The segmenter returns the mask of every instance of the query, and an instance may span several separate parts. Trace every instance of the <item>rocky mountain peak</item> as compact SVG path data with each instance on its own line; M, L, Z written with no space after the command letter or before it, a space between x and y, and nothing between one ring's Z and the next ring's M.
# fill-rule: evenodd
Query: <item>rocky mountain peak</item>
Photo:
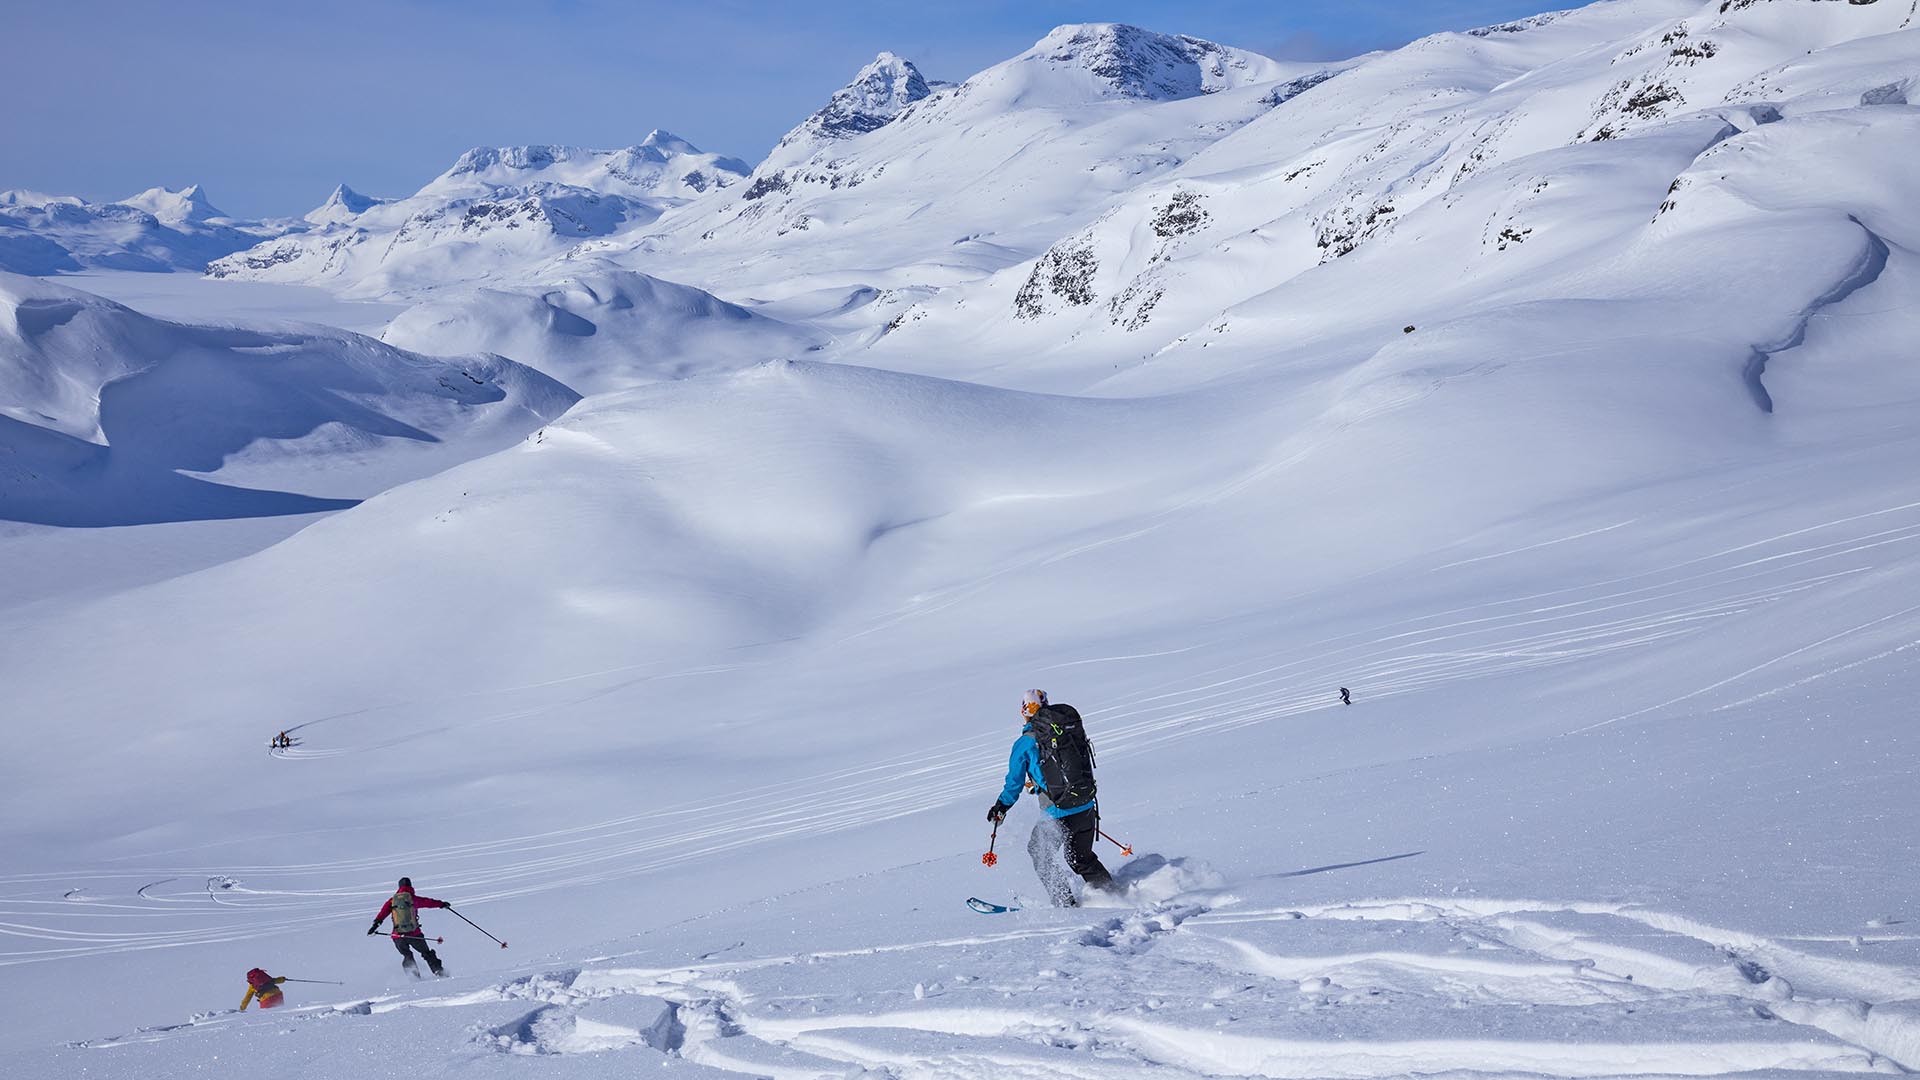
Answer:
M789 139L800 134L829 139L845 139L874 130L893 121L912 104L928 96L933 91L928 82L911 62L890 52L883 51L859 72L851 82L836 92L825 106L801 125Z
M1265 57L1186 35L1168 35L1121 23L1066 24L1053 30L1023 58L1056 69L1079 69L1089 74L1112 96L1146 100L1178 100L1272 79L1277 65Z
M390 201L361 194L343 183L338 185L323 204L303 216L304 220L316 224L323 224L348 219Z

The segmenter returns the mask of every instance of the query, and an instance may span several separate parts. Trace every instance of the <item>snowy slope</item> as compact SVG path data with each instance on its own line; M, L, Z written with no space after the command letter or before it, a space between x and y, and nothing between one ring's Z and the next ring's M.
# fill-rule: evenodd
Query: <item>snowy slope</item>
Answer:
M1688 168L1707 147L1785 116L1860 106L1873 93L1898 97L1899 78L1915 64L1915 36L1896 31L1908 13L1886 5L1751 5L1721 14L1713 4L1614 3L1478 34L1442 35L1375 59L1295 99L1209 149L1176 174L1113 203L1094 223L1056 242L1038 259L904 310L874 362L912 364L931 339L950 349L957 338L975 366L942 369L1019 380L1051 365L1057 378L1080 380L1147 362L1160 369L1155 379L1191 377L1191 366L1149 359L1191 336L1212 339L1232 324L1232 304L1260 296L1265 311L1370 313L1376 329L1458 316L1461 298L1515 290L1543 297L1576 294L1593 261L1646 237L1658 243L1668 232L1648 228L1663 202L1707 178ZM1897 165L1870 145L1858 165L1878 177ZM1663 105L1620 110L1650 84L1664 87ZM1408 303L1407 277L1435 274L1424 300ZM1796 71L1798 83L1760 91L1784 64ZM1804 55L1807 41L1838 43L1829 60ZM1360 258L1364 271L1336 266Z
M559 383L495 356L442 361L410 354L357 335L314 327L192 326L155 320L87 293L5 274L0 286L0 519L72 526L302 513L348 505L356 497L487 451L564 412L578 396Z
M477 147L462 155L451 168L408 198L362 205L357 211L330 203L315 211L324 222L316 231L263 244L214 263L207 272L221 278L326 285L360 297L411 296L445 284L490 279L517 267L536 265L582 241L629 230L654 220L664 209L737 182L747 167L734 159L702 152L678 136L656 130L635 146L609 151L560 146Z
M0 192L0 272L45 275L88 268L150 271L201 270L213 260L288 232L297 222L251 222L231 218L213 207L198 184L175 191L157 187L112 204L91 204L77 198L18 191Z
M959 146L921 116L960 106L892 64L833 116L886 121L837 138L817 124L807 159L892 146L895 164L856 187L788 193L874 215L771 240L742 220L679 259L687 286L596 268L414 309L388 335L425 351L490 337L586 380L692 375L595 395L495 452L384 490L265 549L184 575L0 606L0 686L34 729L0 760L0 1060L11 1075L173 1077L245 1065L298 1076L1449 1077L1827 1076L1920 1070L1913 698L1920 690L1920 378L1911 360L1920 314L1915 14L1910 3L1629 0L1416 43L1310 87L1289 78L1209 94L1209 53L1171 37L1110 69L1071 32L977 86L1057 91L1058 161L1100 162L1119 138L1275 98L1129 181L1070 190L1009 166L950 221L878 196L907 154ZM1129 895L1069 911L1046 908L1024 851L1036 811L1023 798L984 867L985 821L1029 685L1083 710L1100 759L1102 848ZM57 385L8 388L45 425L115 437L111 327L140 317L9 278L20 342L77 328ZM428 910L453 978L416 986L365 924L402 872L510 945ZM1027 239L934 273L926 255L962 216ZM252 965L303 978L278 1014L231 1011ZM239 330L157 326L222 343L186 401L235 384ZM373 369L461 370L362 339L307 330ZM394 416L465 414L421 377L379 396ZM327 477L334 458L274 442L277 475ZM808 361L749 358L818 333L832 339ZM662 220L672 230L745 194L724 191ZM678 340L670 373L627 349ZM970 894L1021 907L993 917L963 907ZM117 562L113 535L74 550Z
M705 291L631 271L586 269L576 265L570 274L549 286L450 291L399 314L380 335L388 343L421 352L464 353L495 352L525 363L586 394L598 394L647 382L751 366L772 357L794 356L822 346L828 336L789 325L720 300Z
M82 1025L138 1058L59 1058L62 1068L182 1070L261 1031L290 1031L305 1055L409 1043L408 1069L507 1068L475 1052L583 1054L575 1069L708 1063L906 1061L966 1050L965 1076L1067 1037L1128 1062L1213 1074L1228 1061L1334 1060L1344 1075L1395 1075L1416 1057L1559 1075L1867 1067L1902 1044L1865 1034L1857 1001L1898 1001L1914 977L1899 928L1876 931L1907 884L1900 784L1851 785L1845 807L1777 812L1782 787L1836 784L1911 760L1912 742L1873 694L1913 689L1895 650L1911 639L1913 509L1839 481L1860 467L1857 451L1805 470L1782 503L1779 460L1751 461L1489 529L1454 546L1406 543L1378 574L1371 554L1309 557L1287 533L1223 527L1255 505L1303 527L1290 496L1184 508L1156 530L1104 527L1087 507L1152 506L1159 477L1125 483L1154 444L1119 453L1087 431L1147 432L1133 404L1036 401L853 371L779 368L710 385L683 382L568 419L525 448L348 512L263 557L123 603L185 625L271 622L298 649L266 660L257 691L225 680L217 734L182 747L139 735L128 748L168 811L87 798L66 828L136 862L56 875L67 902L26 878L8 884L29 925L54 933L122 903L155 911L142 933L22 945L24 956L71 951L79 971L119 972L110 1001L154 981L208 986L264 953L301 975L353 980L351 993L298 988L321 1012L247 1023L208 1007L207 1024L135 1034ZM966 891L1026 890L1017 822L1005 868L978 868L976 820L1012 727L998 686L1048 683L1094 717L1119 834L1190 866L1146 886L1141 909L983 924L954 903ZM397 865L535 958L518 962L441 915L456 970L497 969L439 998L383 989L390 960L341 954ZM1201 601L1113 618L1097 585L1175 562L1218 533L1189 574L1244 588L1256 563L1232 546L1281 539L1299 586L1224 622ZM951 581L893 612L898 592L851 589L845 575L876 522L973 502L952 530L887 532L938 560L878 550L868 558ZM1458 529L1403 488L1367 512L1315 506L1326 541L1351 543L1389 521ZM135 649L152 729L205 699L174 658ZM981 493L1038 480L1090 527L1078 541L1005 558L1050 531L1031 497L994 508ZM271 780L268 802L224 791L197 813L182 780L208 771ZM1863 742L1837 753L1803 711L1812 692L1850 716ZM848 462L898 460L916 477L915 448L946 485L845 474ZM301 725L302 746L262 775L250 734ZM629 994L675 1001L686 1036L656 1039ZM981 446L1060 463L1048 474L964 467ZM1711 848L1726 867L1766 868L1774 903L1696 865ZM818 624L834 625L794 651L713 647ZM264 583L343 581L273 615ZM47 655L118 623L107 610L54 629ZM906 435L870 430L874 391L927 405L893 412ZM259 860L225 831L241 823L300 855ZM1866 959L1787 939L1812 934L1885 942ZM1797 843L1852 868L1842 881L1780 857ZM1330 721L1331 685L1356 684L1361 706ZM105 689L62 692L62 708L92 710ZM892 734L877 743L866 709L884 700ZM854 875L857 879L769 903L759 897ZM378 805L373 831L322 827L359 818ZM1213 1020L1232 1017L1244 1034L1222 1043ZM784 512L772 493L835 515ZM120 751L93 754L104 785ZM641 941L580 949L646 927ZM26 759L72 752L58 737ZM1087 444L1065 458L1041 439Z

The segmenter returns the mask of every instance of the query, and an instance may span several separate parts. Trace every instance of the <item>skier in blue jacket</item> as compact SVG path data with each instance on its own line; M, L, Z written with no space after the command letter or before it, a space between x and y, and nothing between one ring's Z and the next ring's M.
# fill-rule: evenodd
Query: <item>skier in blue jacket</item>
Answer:
M1037 873L1056 906L1077 906L1069 878L1060 865L1063 854L1067 866L1094 888L1117 891L1117 884L1092 850L1098 837L1099 820L1093 777L1093 753L1078 712L1071 705L1050 703L1044 690L1028 690L1021 706L1026 725L1012 747L1004 788L988 814L989 820L999 825L1027 785L1033 789L1044 813L1031 834L1028 849Z

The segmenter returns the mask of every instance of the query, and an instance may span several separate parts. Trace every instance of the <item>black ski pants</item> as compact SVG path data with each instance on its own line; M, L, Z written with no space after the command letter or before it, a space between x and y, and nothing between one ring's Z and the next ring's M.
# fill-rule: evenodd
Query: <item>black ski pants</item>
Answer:
M393 937L394 945L403 957L403 967L411 969L416 965L410 950L417 952L425 959L430 970L436 974L440 972L443 963L429 946L423 934Z
M1058 819L1044 814L1031 833L1028 849L1038 875L1057 906L1071 905L1074 900L1069 880L1059 872L1058 863L1063 855L1068 867L1092 888L1109 889L1114 887L1113 878L1094 852L1100 824L1096 807Z

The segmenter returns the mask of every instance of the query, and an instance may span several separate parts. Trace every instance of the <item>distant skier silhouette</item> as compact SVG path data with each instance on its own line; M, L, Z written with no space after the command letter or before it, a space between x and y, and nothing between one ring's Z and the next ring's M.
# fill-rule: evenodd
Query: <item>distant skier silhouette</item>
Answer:
M1345 687L1339 687L1339 695L1343 705L1351 705L1352 701L1349 689Z

